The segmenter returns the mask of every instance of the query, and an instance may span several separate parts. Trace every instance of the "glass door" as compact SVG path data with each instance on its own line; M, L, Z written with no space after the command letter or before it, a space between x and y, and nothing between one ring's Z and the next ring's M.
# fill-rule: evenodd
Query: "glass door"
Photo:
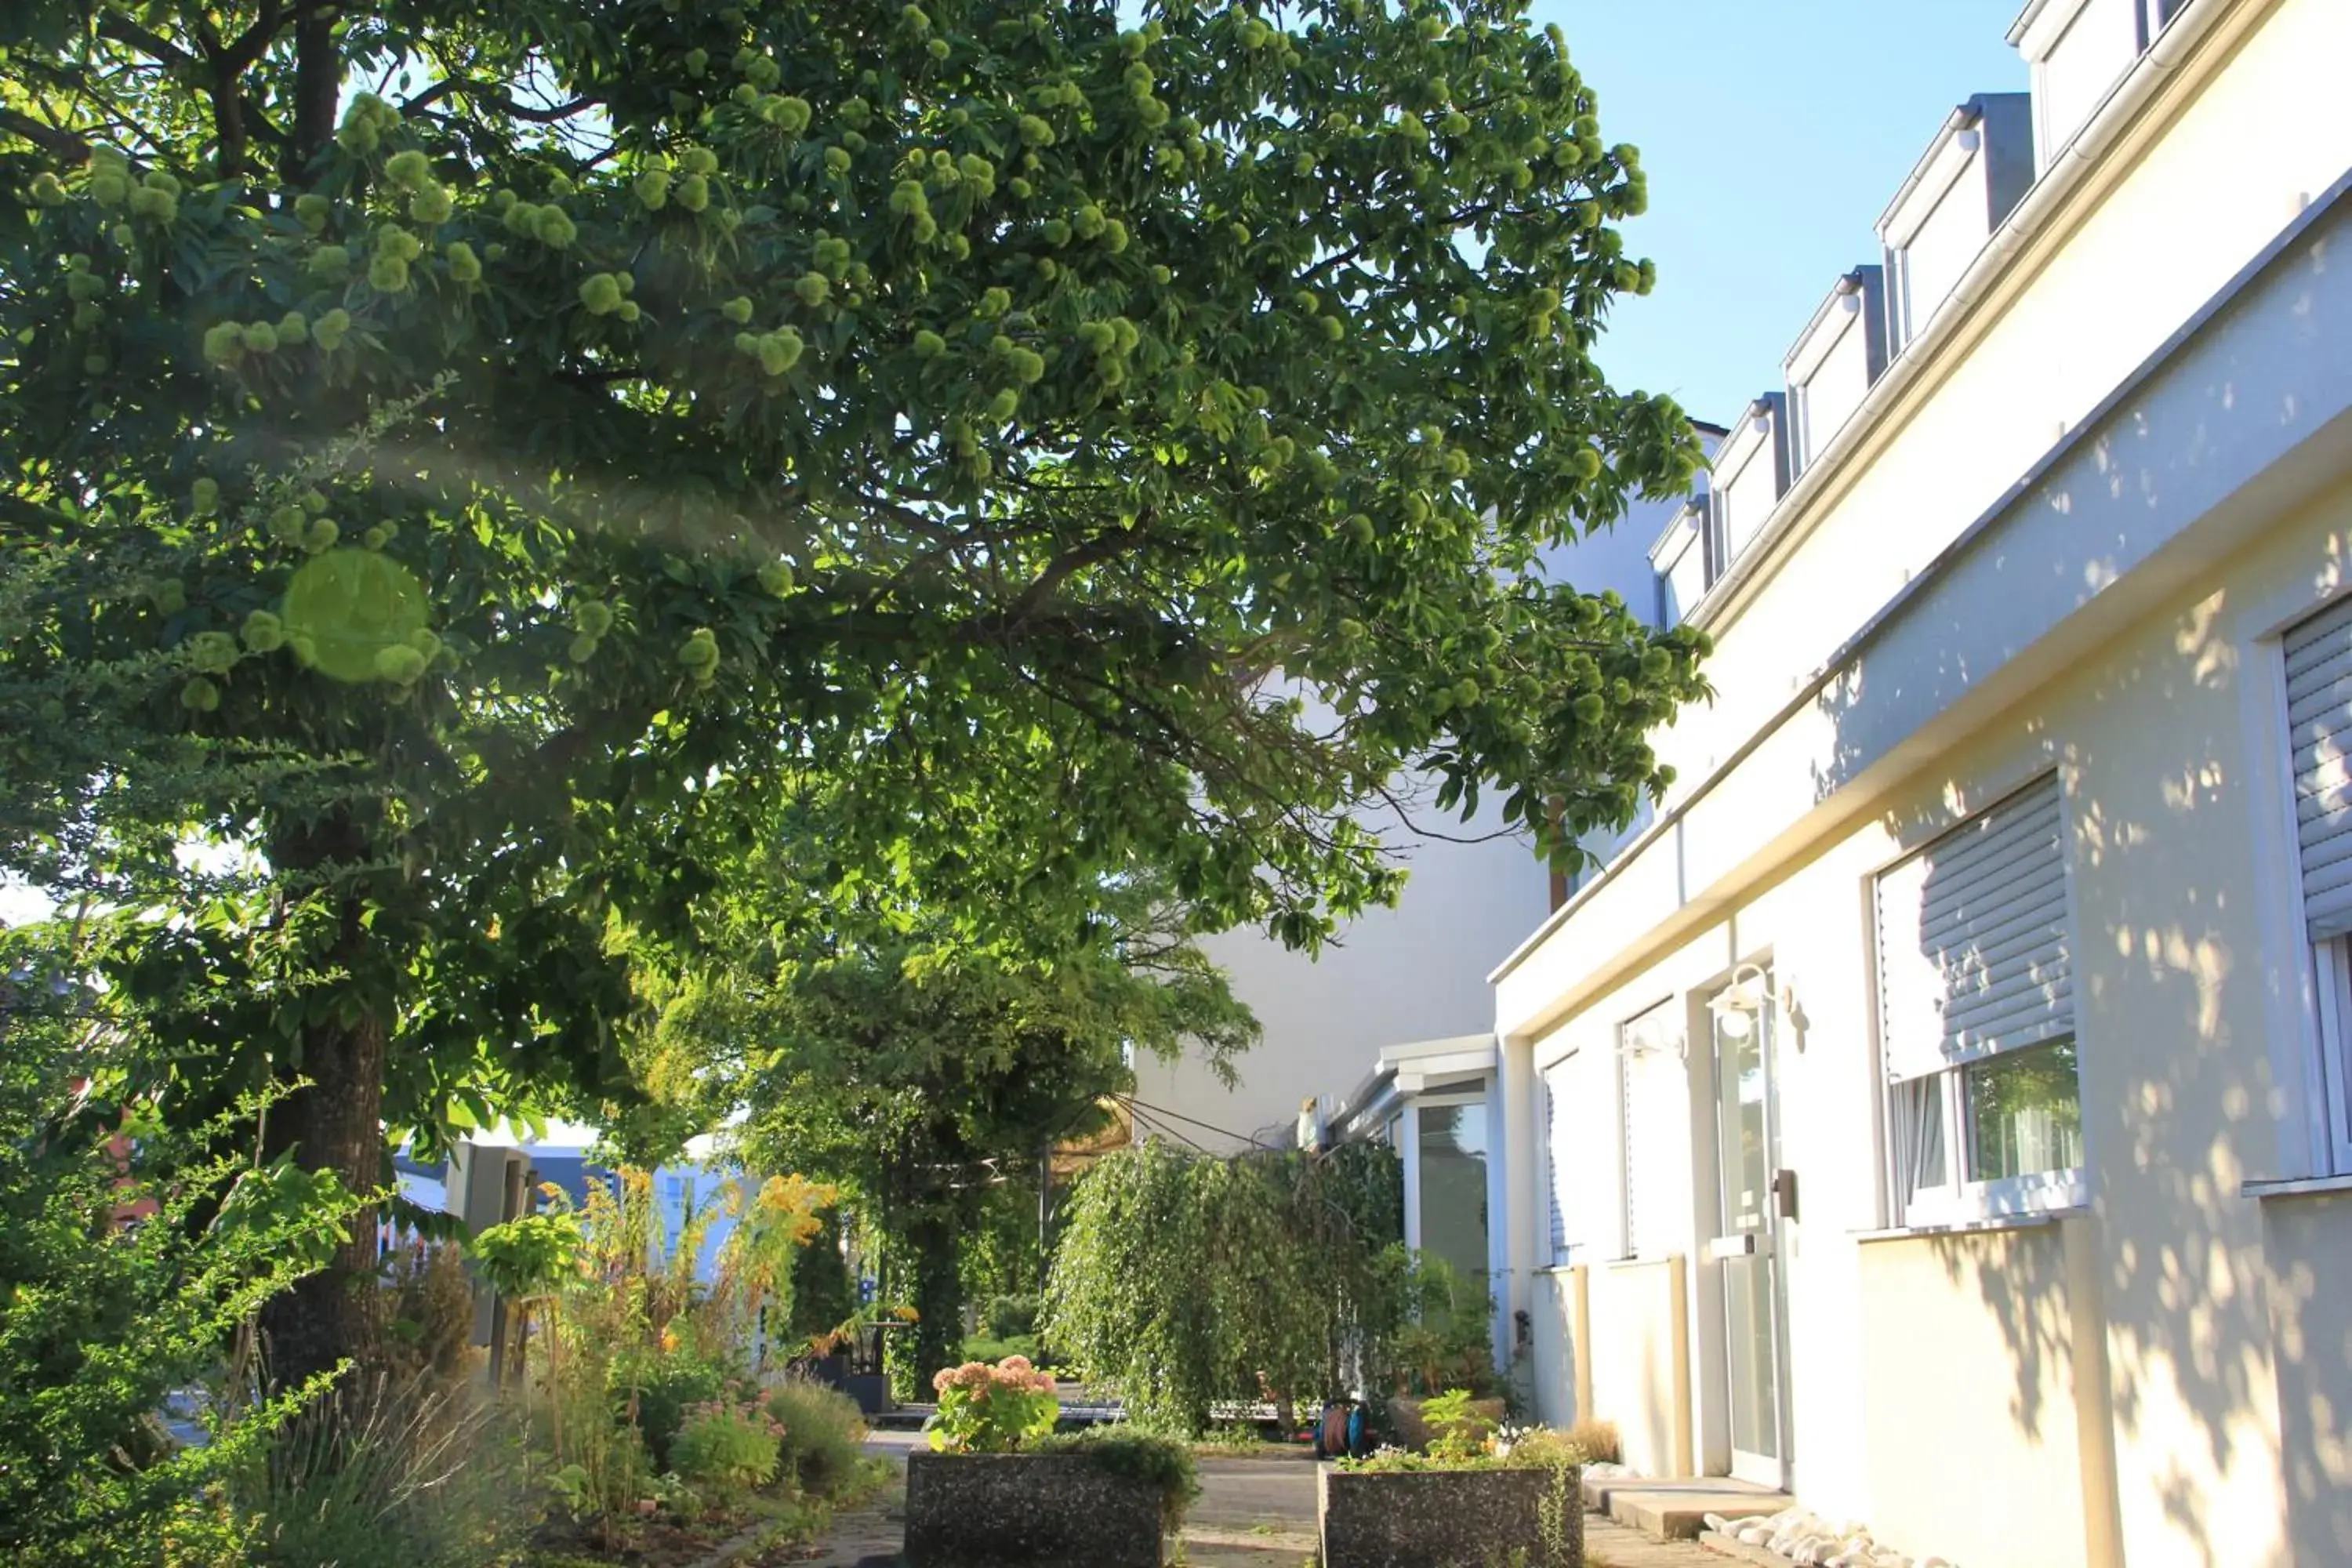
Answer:
M1740 1479L1781 1489L1788 1479L1786 1385L1782 1352L1785 1302L1779 1253L1780 1213L1773 1066L1774 1013L1769 973L1759 988L1752 1010L1720 1005L1713 1008L1721 1226L1709 1253L1717 1264L1724 1299L1733 1474Z
M1419 1248L1423 1252L1444 1259L1460 1277L1466 1304L1483 1303L1488 1295L1488 1161L1487 1110L1485 1103L1423 1104L1418 1108L1419 1194Z

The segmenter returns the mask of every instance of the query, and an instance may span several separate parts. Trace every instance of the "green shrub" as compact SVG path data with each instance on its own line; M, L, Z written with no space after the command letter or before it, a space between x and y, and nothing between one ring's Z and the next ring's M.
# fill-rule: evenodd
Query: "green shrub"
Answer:
M1024 1445L1023 1452L1078 1454L1085 1457L1108 1472L1150 1484L1161 1496L1164 1531L1175 1534L1200 1489L1195 1462L1188 1446L1181 1441L1121 1426L1097 1426L1068 1433L1051 1434Z
M998 1339L974 1335L963 1341L962 1352L965 1362L976 1361L995 1363L1017 1354L1038 1367L1045 1365L1045 1353L1034 1336L1018 1336L1009 1339Z
M524 1480L521 1444L501 1412L462 1391L446 1392L428 1374L402 1377L362 1373L282 1428L265 1464L254 1467L230 1492L257 1522L248 1562L271 1568L477 1568L519 1548L538 1519Z
M614 1358L611 1373L611 1395L624 1415L634 1408L635 1425L656 1470L675 1468L672 1446L680 1430L689 1406L716 1401L734 1375L735 1369L687 1347L673 1351L651 1349Z
M837 1210L827 1210L821 1216L822 1229L794 1256L791 1268L792 1301L788 1321L790 1335L802 1342L820 1338L853 1316L857 1309L856 1288L841 1248L841 1224Z
M1465 1463L1488 1451L1488 1439L1496 1423L1472 1407L1472 1394L1467 1389L1453 1388L1423 1403L1421 1413L1432 1434L1428 1447L1429 1456L1442 1463Z
M1399 1249L1400 1284L1404 1311L1386 1348L1386 1356L1401 1389L1407 1383L1425 1394L1454 1387L1465 1388L1473 1397L1494 1397L1504 1392L1493 1363L1491 1339L1494 1303L1486 1287L1433 1253L1405 1253Z
M672 1468L680 1479L705 1493L729 1501L775 1481L780 1469L783 1428L756 1402L721 1399L689 1406L672 1444Z
M782 1427L782 1460L806 1490L823 1495L837 1491L856 1474L867 1426L856 1402L838 1391L803 1378L788 1378L769 1388L763 1403L768 1415Z
M391 1312L385 1326L385 1360L395 1372L427 1373L446 1382L462 1377L470 1366L476 1312L473 1287L465 1271L462 1250L457 1246L444 1244L397 1252L390 1263L387 1299Z
M980 1326L986 1336L999 1341L1034 1336L1041 1307L1040 1298L1034 1294L1008 1294L991 1297L981 1314Z
M242 1521L205 1489L252 1458L275 1418L291 1414L300 1394L231 1425L215 1421L209 1446L181 1449L155 1419L167 1396L219 1374L222 1352L261 1304L316 1265L355 1205L337 1189L319 1187L287 1164L255 1168L227 1150L250 1149L263 1099L251 1099L206 1124L177 1129L139 1124L118 1100L134 1021L81 1016L101 1005L71 979L13 991L6 977L21 964L37 973L58 961L34 931L0 931L0 1562L58 1566L153 1563L169 1550L183 1568L242 1562ZM111 1142L129 1120L136 1143Z

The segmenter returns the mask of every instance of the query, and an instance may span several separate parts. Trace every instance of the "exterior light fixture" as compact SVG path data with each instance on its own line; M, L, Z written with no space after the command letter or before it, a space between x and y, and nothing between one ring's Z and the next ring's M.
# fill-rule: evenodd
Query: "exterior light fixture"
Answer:
M1706 1003L1723 1037L1732 1040L1746 1040L1754 1030L1766 1002L1785 999L1773 996L1767 989L1769 976L1762 965L1744 963L1736 968L1727 984Z

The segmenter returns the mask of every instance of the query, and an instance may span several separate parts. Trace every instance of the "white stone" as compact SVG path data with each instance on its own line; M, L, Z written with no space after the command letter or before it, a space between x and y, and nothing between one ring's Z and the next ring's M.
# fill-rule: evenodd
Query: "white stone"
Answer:
M1759 1519L1747 1521L1741 1524L1731 1533L1745 1544L1764 1545L1771 1539L1772 1531L1769 1523Z
M1728 1533L1729 1522L1722 1515L1713 1512L1708 1512L1703 1515L1703 1523L1708 1531L1722 1533Z

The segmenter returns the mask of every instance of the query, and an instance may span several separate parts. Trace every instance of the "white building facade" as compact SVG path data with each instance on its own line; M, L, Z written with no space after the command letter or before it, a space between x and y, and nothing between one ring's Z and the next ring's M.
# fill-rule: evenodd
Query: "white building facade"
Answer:
M1878 224L1879 256L1838 282L1717 455L1712 503L1653 556L1677 613L1714 634L1717 695L1656 737L1678 780L1654 818L1493 972L1492 1223L1498 1317L1528 1314L1527 1368L1542 1417L1611 1419L1638 1470L1759 1480L1906 1552L1976 1566L2352 1563L2352 55L2347 0L2035 0L2013 28L2033 90L1977 99L1949 116Z
M1223 1153L1294 1142L1304 1106L1309 1128L1363 1110L1332 1091L1357 1079L1389 1048L1440 1043L1491 1028L1494 998L1485 977L1575 884L1557 881L1523 835L1499 834L1493 814L1465 824L1433 804L1433 787L1402 779L1395 790L1406 809L1367 817L1409 875L1398 905L1360 913L1315 957L1290 950L1254 928L1218 933L1201 943L1263 1027L1261 1043L1234 1060L1238 1082L1223 1084L1197 1055L1167 1061L1144 1054L1134 1061L1138 1134L1168 1137ZM1549 574L1591 595L1612 592L1653 625L1678 620L1672 583L1653 565L1659 552L1683 550L1705 505L1704 478L1693 501L1633 500L1618 523L1545 554ZM1603 857L1648 821L1646 814L1622 834L1598 835L1588 847ZM1722 431L1700 425L1700 444L1710 456ZM1450 1095L1473 1092L1453 1081Z

